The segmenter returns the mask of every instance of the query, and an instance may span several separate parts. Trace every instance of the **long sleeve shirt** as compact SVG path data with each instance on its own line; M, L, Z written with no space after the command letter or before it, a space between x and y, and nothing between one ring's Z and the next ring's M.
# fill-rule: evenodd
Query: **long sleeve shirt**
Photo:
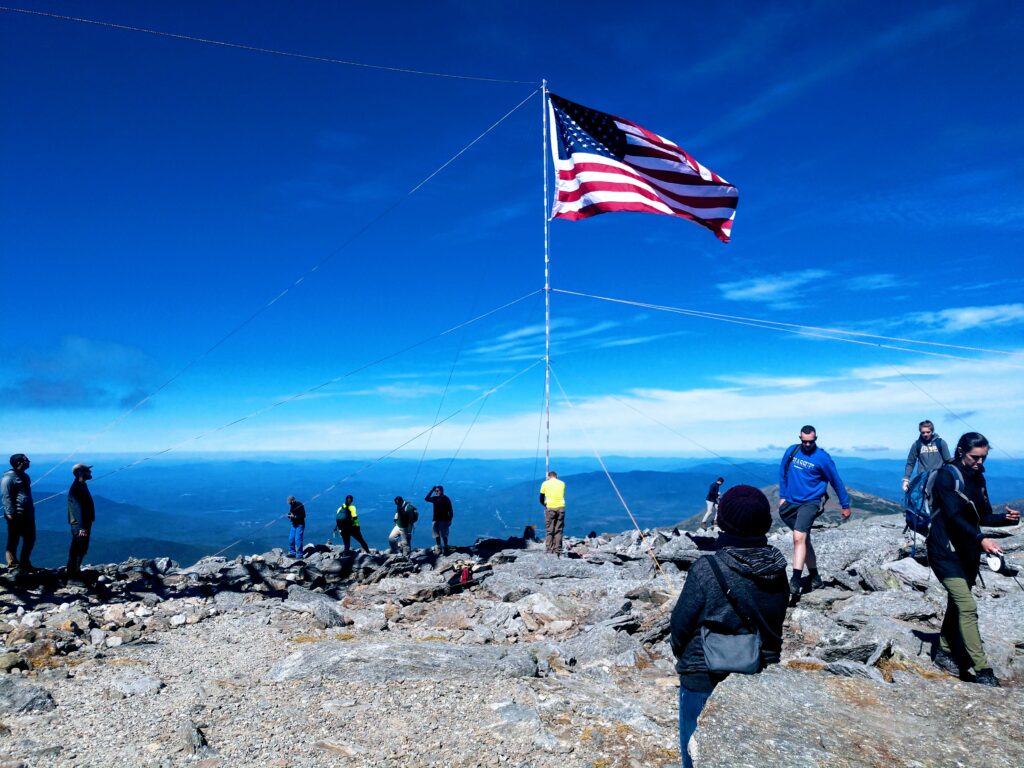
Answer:
M823 449L817 446L811 455L805 454L799 446L790 446L785 453L779 469L779 490L780 498L798 504L818 501L825 495L829 484L836 490L842 509L848 509L850 505L849 495L830 455Z
M948 446L944 440L937 435L933 435L929 443L924 443L919 439L912 444L908 455L903 478L910 479L916 464L920 465L921 472L928 472L941 466L951 460Z
M95 504L90 491L86 483L75 480L72 484L67 495L68 522L72 529L76 533L83 528L90 529L95 520Z

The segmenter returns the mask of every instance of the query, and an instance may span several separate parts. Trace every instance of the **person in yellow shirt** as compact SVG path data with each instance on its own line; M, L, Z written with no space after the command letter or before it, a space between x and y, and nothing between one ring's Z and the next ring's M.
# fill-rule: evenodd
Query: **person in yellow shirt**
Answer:
M559 480L555 471L549 471L546 479L540 487L540 502L545 508L545 523L546 531L545 544L546 552L561 555L563 534L565 519L565 483Z

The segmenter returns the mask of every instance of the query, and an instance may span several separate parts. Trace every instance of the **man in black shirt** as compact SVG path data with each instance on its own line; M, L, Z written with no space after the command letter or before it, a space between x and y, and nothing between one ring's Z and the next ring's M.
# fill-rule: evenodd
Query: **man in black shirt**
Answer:
M450 498L445 495L443 486L437 485L432 488L424 499L433 505L433 533L435 540L437 553L446 555L448 551L448 540L451 522L453 518L453 507Z
M719 477L710 485L706 498L706 512L701 522L701 530L705 530L710 519L714 525L714 518L717 512L720 490L725 478Z
M72 468L74 479L67 495L68 522L71 528L71 540L66 571L68 580L77 580L80 576L82 562L88 550L91 534L91 529L95 519L95 505L87 484L92 479L91 466L79 463Z

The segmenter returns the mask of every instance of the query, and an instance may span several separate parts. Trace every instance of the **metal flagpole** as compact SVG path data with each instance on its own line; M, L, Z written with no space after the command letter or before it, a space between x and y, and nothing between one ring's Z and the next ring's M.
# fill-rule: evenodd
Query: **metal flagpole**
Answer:
M546 431L545 454L545 475L550 469L550 380L551 376L550 355L551 342L550 285L550 220L548 210L549 201L548 180L548 96L547 81L543 78L541 90L543 147L543 185L544 237L544 286L545 308L545 417Z

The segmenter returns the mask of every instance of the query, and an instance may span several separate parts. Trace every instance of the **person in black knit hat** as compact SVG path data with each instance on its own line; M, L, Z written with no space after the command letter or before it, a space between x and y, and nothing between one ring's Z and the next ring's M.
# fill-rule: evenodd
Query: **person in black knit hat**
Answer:
M789 597L785 558L779 550L768 545L766 535L772 524L770 503L761 490L741 484L730 489L720 498L717 521L721 532L717 538L718 548L715 554L699 558L689 570L683 590L673 610L671 621L671 643L680 677L680 745L684 768L693 768L686 746L697 727L697 718L715 687L728 674L709 671L705 659L701 628L705 626L720 634L751 634L751 623L761 636L761 668L779 661L782 642L782 629ZM734 600L747 614L747 621L740 617L721 589L711 562L713 557Z

